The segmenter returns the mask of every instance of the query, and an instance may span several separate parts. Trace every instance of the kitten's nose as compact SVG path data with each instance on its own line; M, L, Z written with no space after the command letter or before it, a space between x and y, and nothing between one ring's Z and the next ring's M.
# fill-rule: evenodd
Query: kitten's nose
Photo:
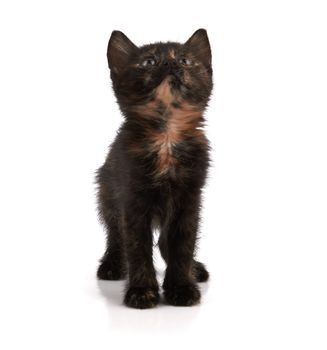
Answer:
M173 68L177 66L177 61L174 59L166 59L163 61L163 65L167 67Z

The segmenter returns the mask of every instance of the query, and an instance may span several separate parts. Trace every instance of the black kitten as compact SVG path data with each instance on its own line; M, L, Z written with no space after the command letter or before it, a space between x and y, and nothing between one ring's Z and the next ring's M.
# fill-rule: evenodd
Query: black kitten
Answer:
M99 214L107 230L107 247L97 273L99 279L115 280L127 277L128 281L124 303L129 306L140 309L154 307L159 301L158 284L152 258L153 238L152 229L157 226L160 230L159 248L167 266L163 287L166 300L169 304L184 306L194 305L200 301L200 293L196 282L206 281L209 275L203 264L194 260L194 254L197 235L201 197L201 189L205 182L209 160L208 149L208 142L202 130L204 119L203 114L208 102L212 89L211 49L205 29L200 29L184 44L172 42L151 44L140 47L135 46L122 32L114 31L110 39L107 53L113 87L120 108L125 118L104 164L97 172Z

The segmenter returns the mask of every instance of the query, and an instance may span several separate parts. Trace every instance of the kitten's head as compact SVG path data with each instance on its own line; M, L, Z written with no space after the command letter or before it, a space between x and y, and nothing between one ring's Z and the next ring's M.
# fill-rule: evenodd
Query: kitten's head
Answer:
M107 56L110 69L114 92L122 109L127 109L131 106L140 105L147 103L155 98L159 87L166 83L169 89L169 94L175 97L173 102L186 102L190 105L196 106L200 108L205 108L210 96L212 88L212 78L211 53L209 41L205 29L199 29L183 44L172 42L151 44L138 47L134 44L120 31L113 31L108 46Z

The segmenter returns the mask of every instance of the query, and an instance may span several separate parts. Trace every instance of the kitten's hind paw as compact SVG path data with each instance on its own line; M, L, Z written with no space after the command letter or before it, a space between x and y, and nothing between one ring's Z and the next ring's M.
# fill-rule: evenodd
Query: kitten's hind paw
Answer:
M206 282L209 278L209 273L206 268L204 264L200 262L196 261L194 261L193 268L193 274L197 282Z
M159 296L158 289L149 287L142 288L130 287L127 291L124 299L124 303L128 306L133 308L142 309L152 308L156 306L158 304L159 300Z
M189 285L179 286L175 285L175 286L166 287L164 293L167 303L168 303L175 306L190 306L198 304L200 301L201 294L198 288L195 284L191 284Z
M103 261L98 268L97 273L97 275L98 279L103 280L119 280L124 279L125 275L125 273L123 269L119 266L115 266L114 264L107 261Z

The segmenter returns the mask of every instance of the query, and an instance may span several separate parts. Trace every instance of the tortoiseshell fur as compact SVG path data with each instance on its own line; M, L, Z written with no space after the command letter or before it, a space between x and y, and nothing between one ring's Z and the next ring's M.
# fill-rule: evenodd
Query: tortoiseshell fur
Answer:
M206 281L209 275L204 265L194 259L201 202L201 190L205 183L209 161L209 146L203 131L204 114L212 89L212 76L210 44L205 30L200 28L185 44L172 42L151 44L140 47L135 46L122 32L114 31L111 36L108 47L108 59L114 91L121 110L125 118L104 164L97 173L99 215L107 231L107 247L97 273L99 279L114 280L128 278L127 287L124 301L127 306L143 309L153 307L159 303L159 288L152 259L153 237L154 226L160 230L159 247L167 266L163 287L166 303L178 306L189 306L200 302L200 292L196 282Z

